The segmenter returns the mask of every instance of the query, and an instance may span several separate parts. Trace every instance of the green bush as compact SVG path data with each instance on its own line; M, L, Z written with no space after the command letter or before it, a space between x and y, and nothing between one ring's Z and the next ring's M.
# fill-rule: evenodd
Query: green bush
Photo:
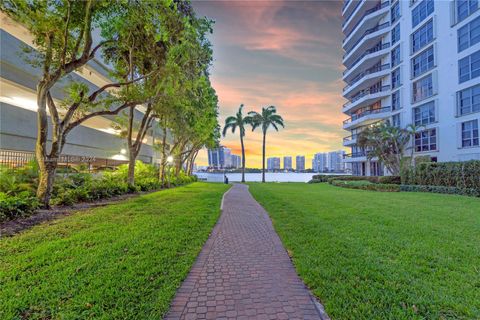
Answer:
M407 185L441 186L444 187L454 187L463 190L465 190L464 193L470 193L469 189L474 189L478 195L480 192L480 161L476 160L471 161L461 162L446 162L438 163L432 162L420 163L414 167L404 171L402 177L402 184Z
M311 180L307 183L319 183L328 182L328 179L339 177L345 177L341 175L331 175L319 174L317 175L313 175Z
M326 180L330 183L335 180L342 181L367 181L371 183L378 183L378 177L376 176L340 176L336 177L332 177Z
M368 190L373 191L392 192L396 192L400 191L400 186L396 184L387 184L373 183L367 180L330 180L329 183L335 186L354 189Z
M462 188L443 186L421 185L400 185L400 191L409 192L429 192L434 193L451 194L471 196L480 196L480 194L477 190L470 188Z
M4 221L28 216L34 213L37 208L39 207L39 203L36 197L31 195L29 192L21 192L15 195L9 195L3 192L0 192L0 222Z
M401 183L401 177L399 176L381 176L379 177L378 178L378 183L383 184L396 184L400 185Z

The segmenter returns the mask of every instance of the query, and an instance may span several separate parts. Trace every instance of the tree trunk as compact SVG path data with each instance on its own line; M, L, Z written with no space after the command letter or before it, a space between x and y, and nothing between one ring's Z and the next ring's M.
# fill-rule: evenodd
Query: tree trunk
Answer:
M161 185L164 186L165 182L165 176L166 156L166 136L167 132L165 124L164 125L162 129L163 130L162 147L162 151L161 162L160 175Z
M265 183L265 160L266 142L266 132L263 132L263 140L262 157L262 183Z
M135 152L134 148L130 148L129 153L128 173L127 178L127 182L129 185L134 186L135 182L135 164L137 155Z
M242 134L240 133L241 146L242 152L242 175L241 182L244 183L245 183L245 156L244 143Z
M43 208L50 208L49 202L51 197L51 193L53 189L53 186L55 178L55 173L57 165L57 160L42 159L38 159L39 169L39 181L37 191L37 197L42 205Z

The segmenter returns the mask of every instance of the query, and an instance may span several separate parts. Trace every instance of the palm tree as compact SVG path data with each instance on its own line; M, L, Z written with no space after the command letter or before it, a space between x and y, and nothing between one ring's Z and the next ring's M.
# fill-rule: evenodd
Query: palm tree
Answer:
M283 119L280 115L276 114L276 106L271 106L267 107L263 107L261 115L259 112L252 111L247 114L252 117L251 123L252 127L252 131L261 126L263 135L262 162L262 182L265 182L265 160L266 138L266 134L269 127L272 126L278 132L278 125L284 127L284 123Z
M225 137L227 132L230 127L233 134L238 126L240 133L240 138L242 154L242 178L241 182L244 183L245 181L245 156L244 143L243 139L245 135L245 124L251 124L252 118L248 115L243 118L242 110L245 105L241 104L238 111L235 116L231 116L227 117L225 121L225 125L223 129L223 136Z

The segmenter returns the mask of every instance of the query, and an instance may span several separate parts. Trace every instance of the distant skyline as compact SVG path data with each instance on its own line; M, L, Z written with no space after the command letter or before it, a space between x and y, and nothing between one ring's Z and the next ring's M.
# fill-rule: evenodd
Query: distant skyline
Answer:
M206 16L215 20L214 33L211 38L214 52L214 62L211 71L213 85L219 98L220 113L219 122L222 127L226 116L233 115L242 102L245 106L245 111L260 110L262 106L275 105L279 114L284 117L286 128L277 132L271 131L267 136L267 157L275 157L306 155L307 165L315 153L342 149L342 139L345 133L342 129L343 117L341 107L345 101L341 95L344 84L341 79L342 63L341 1L207 1L193 0L198 16ZM246 131L246 167L261 167L261 132ZM234 154L241 154L238 134L229 134L221 140L221 144L231 149ZM207 152L202 151L197 158L197 165L207 165Z

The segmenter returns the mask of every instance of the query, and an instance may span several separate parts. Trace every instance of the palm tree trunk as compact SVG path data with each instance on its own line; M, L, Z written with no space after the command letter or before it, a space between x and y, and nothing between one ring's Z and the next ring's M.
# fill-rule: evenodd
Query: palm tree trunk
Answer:
M242 177L241 182L244 183L245 183L245 154L243 138L242 134L240 134L241 145L242 153Z
M265 183L265 159L266 141L266 133L264 130L263 135L263 141L262 158L262 183Z

